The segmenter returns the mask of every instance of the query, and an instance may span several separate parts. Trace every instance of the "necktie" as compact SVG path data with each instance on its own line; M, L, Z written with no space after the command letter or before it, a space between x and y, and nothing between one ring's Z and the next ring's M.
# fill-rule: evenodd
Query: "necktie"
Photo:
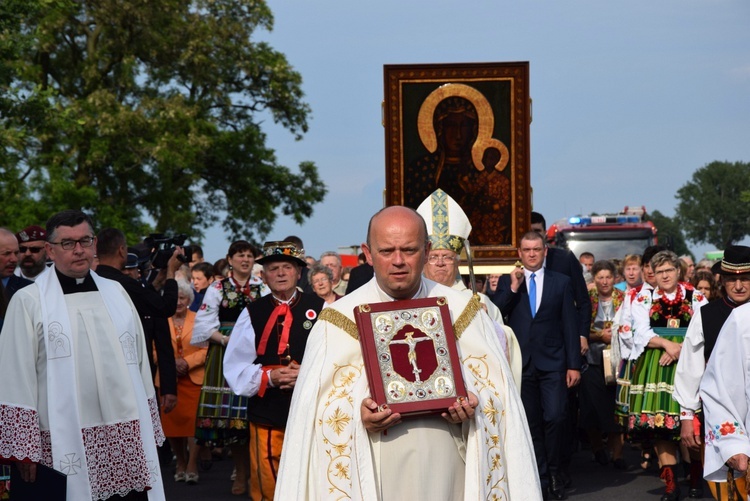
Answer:
M532 273L530 276L528 291L530 305L532 318L535 317L536 311L536 290L535 273Z

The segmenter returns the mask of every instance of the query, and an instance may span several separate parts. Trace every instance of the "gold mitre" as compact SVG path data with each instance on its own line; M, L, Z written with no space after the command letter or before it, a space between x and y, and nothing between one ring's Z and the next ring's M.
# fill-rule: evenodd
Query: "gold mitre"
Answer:
M471 231L472 227L467 216L455 200L439 188L420 204L417 211L425 220L433 250L450 250L460 254Z

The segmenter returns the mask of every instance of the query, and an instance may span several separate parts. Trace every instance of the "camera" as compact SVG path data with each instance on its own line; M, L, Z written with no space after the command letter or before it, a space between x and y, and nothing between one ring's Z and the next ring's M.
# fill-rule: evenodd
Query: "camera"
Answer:
M153 233L143 240L152 251L150 258L153 269L163 269L167 267L169 260L174 252L176 246L183 247L184 255L177 256L179 260L184 263L189 263L192 258L192 247L183 245L188 235L181 234L170 237L160 233Z

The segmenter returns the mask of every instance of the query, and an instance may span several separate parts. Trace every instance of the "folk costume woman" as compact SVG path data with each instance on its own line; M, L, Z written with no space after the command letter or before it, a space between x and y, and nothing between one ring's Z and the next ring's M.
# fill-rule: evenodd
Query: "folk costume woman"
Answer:
M695 311L707 302L704 296L689 284L678 282L680 266L679 259L672 251L662 251L654 256L650 263L655 275L657 287L652 291L645 290L637 295L632 305L633 325L633 347L629 358L635 361L630 390L630 406L627 427L630 437L634 440L653 440L661 468L661 478L666 482L666 489L661 501L673 501L679 499L679 488L675 469L680 429L680 406L672 397L676 365L687 328Z
M205 369L205 376L198 407L196 437L200 441L209 442L219 445L228 445L231 449L236 472L232 493L240 495L246 492L249 467L247 408L248 398L234 395L223 376L223 359L227 342L237 319L247 305L261 296L262 281L251 274L257 250L250 243L240 240L230 244L227 256L231 271L230 276L211 285L206 292L203 302L196 316L191 344L208 343L208 352Z

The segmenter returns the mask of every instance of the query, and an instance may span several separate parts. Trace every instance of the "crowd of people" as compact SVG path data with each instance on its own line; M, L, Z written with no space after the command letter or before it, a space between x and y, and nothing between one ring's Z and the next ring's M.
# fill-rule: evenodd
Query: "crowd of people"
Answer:
M51 469L67 474L68 499L164 499L162 481L197 484L216 458L231 456L234 468L226 489L253 499L401 498L418 499L565 499L571 483L571 456L584 447L594 463L622 470L657 467L665 486L661 501L680 500L679 476L689 477L689 498L703 497L704 476L715 499L747 499L744 475L750 450L745 425L748 403L741 383L748 365L739 348L750 342L750 332L734 309L750 300L750 248L732 245L718 263L697 262L658 246L611 261L547 246L544 218L536 212L518 247L519 263L510 273L461 277L458 265L472 226L459 206L439 189L416 210L390 206L372 216L358 267L345 269L337 252L325 252L317 260L305 254L302 242L293 236L258 247L243 240L235 241L215 264L206 261L199 246L191 246L190 259L176 246L161 267L152 270L153 249L129 246L122 231L110 227L95 233L92 221L79 210L54 214L45 227L31 226L16 233L0 228L0 379L17 383L0 385L0 456L25 483ZM443 410L406 417L374 398L354 312L358 305L444 297L453 323L465 393ZM410 334L405 340L416 381L433 384L425 365L425 350ZM627 464L623 453L626 442L641 449L640 465ZM172 464L172 478L160 479L158 462Z
M746 499L744 476L746 463L735 469L744 473L728 483L726 462L737 453L740 459L747 453L747 443L726 451L719 445L720 437L728 434L726 423L733 424L732 433L744 434L744 416L724 394L717 405L722 417L707 425L702 402L701 383L709 387L714 399L720 388L715 379L730 377L716 359L714 371L706 369L721 329L733 309L750 301L750 247L729 246L722 261L713 263L704 260L695 265L689 255L680 257L660 245L646 248L642 255L627 255L621 259L596 261L590 252L581 253L579 260L591 303L590 331L580 338L582 360L580 385L568 385L567 419L572 421L577 437L590 448L592 460L622 470L633 468L623 459L623 445L626 440L642 449L640 467L645 470L656 463L665 486L662 501L680 499L679 476L689 479L688 498L703 498L704 478L719 479L724 483L708 482L711 493L716 499L730 499L728 491L732 491L736 499ZM536 239L530 232L523 237L520 255L529 287L520 291L523 274L488 277L486 288L504 312L514 312L507 305L509 295L532 294L531 273L549 267L549 255L559 250L524 245ZM545 445L537 449L540 476L549 478L549 496L554 499L565 499L564 487L571 481L565 458L571 450L558 451L554 443L554 423L536 431ZM541 408L527 407L537 416L528 415L533 437L535 433L534 420L545 414L544 403ZM534 264L535 254L547 252L545 268ZM712 448L704 451L704 437L715 437ZM523 327L506 316L519 337ZM727 421L727 405L735 410L733 421ZM732 375L744 382L745 372L737 369ZM535 380L524 378L520 393L525 394L527 382ZM531 365L538 369L545 363L533 361ZM561 407L551 402L557 416ZM541 350L528 350L532 357ZM745 401L734 394L734 400ZM550 465L542 464L551 457Z

